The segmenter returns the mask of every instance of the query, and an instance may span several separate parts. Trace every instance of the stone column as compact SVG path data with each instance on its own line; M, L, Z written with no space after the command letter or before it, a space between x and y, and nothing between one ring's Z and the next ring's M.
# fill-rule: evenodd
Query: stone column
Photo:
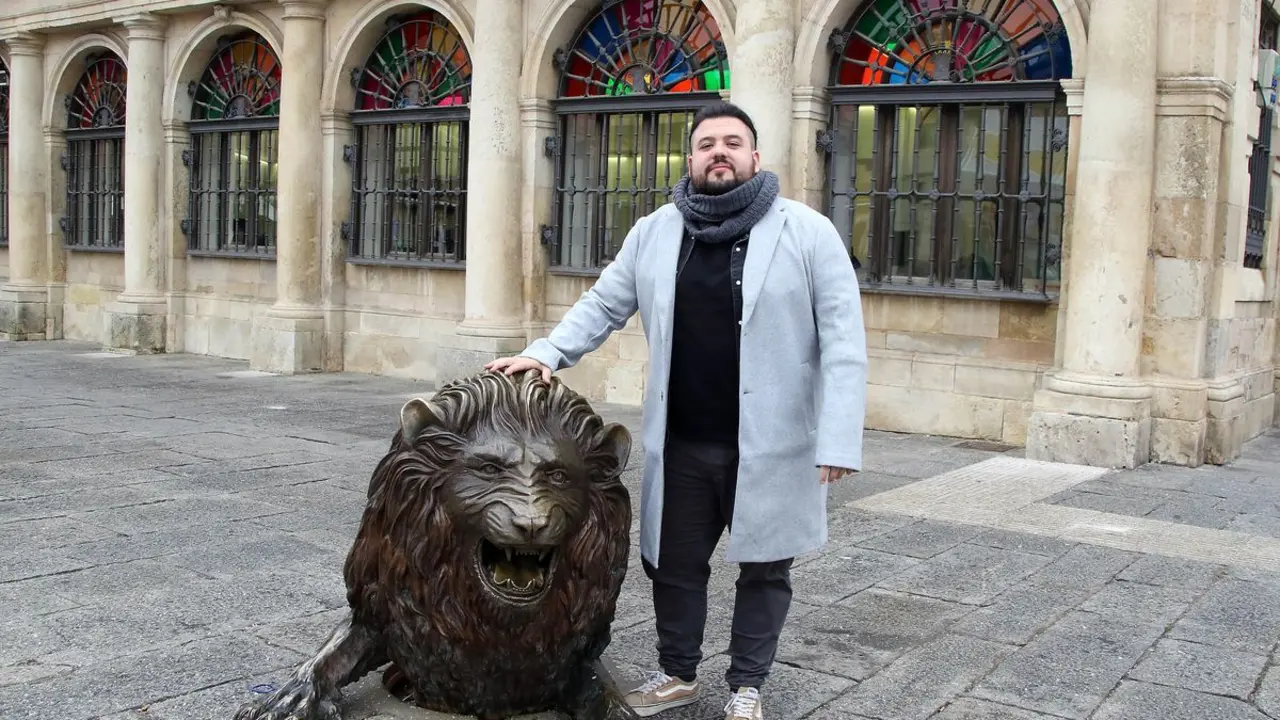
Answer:
M128 81L126 91L126 119L124 163L125 288L108 310L109 324L108 347L142 353L163 352L166 348L165 246L162 242L160 194L165 133L161 111L165 71L165 22L155 15L142 14L123 20L128 32Z
M161 241L165 255L165 278L170 307L166 329L166 346L177 352L195 352L187 337L187 316L194 313L195 299L188 299L187 262L187 236L181 231L181 222L188 206L189 176L182 159L184 151L190 148L190 134L185 123L178 120L170 120L164 123L164 140L161 201L162 232Z
M343 110L322 113L323 158L321 216L321 308L325 326L323 367L327 371L338 371L344 367L344 348L347 244L342 235L342 224L350 218L351 196L350 168L343 158L343 146L355 142L350 113Z
M48 165L42 131L41 107L44 94L44 37L37 35L25 33L5 39L10 55L9 164L8 186L9 218L9 281L0 291L0 338L12 340L45 340L48 313L47 210L46 202Z
M1085 80L1075 199L1069 244L1071 260L1066 267L1070 294L1065 313L1061 367L1047 375L1030 419L1026 451L1027 458L1112 467L1133 467L1150 459L1150 388L1139 377L1151 224L1154 160L1157 42L1157 22L1160 0L1139 3L1105 0L1092 8L1088 71Z
M791 165L793 105L793 62L795 47L794 3L790 0L742 0L738 3L735 27L736 49L730 65L733 77L730 93L731 102L741 107L750 115L756 127L762 168L778 173L782 196L794 197Z
M277 297L273 306L259 317L252 342L251 368L287 374L322 371L324 324L321 309L321 246L319 228L322 183L319 159L323 143L319 102L323 80L325 4L317 0L279 0L284 7L281 106L279 122L280 147L278 172Z
M523 0L477 0L475 36L478 40L472 48L472 81L469 120L466 249L465 316L454 337L437 350L437 379L442 381L479 372L485 361L522 350L527 341L522 321L523 297L520 214L522 186L521 149L521 121L518 82L523 53Z

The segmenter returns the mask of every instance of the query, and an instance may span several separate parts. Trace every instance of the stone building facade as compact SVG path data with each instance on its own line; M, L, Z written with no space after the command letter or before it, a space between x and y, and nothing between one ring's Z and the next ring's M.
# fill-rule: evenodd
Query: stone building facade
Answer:
M1264 73L1278 34L1271 0L238 0L7 0L0 7L0 163L0 334L11 340L79 339L126 351L199 353L247 359L254 368L283 373L347 370L443 380L540 337L591 284L638 217L664 201L683 168L689 118L703 102L727 97L755 117L764 165L781 175L784 193L828 213L859 261L871 365L868 428L952 435L1025 446L1030 457L1104 465L1224 462L1275 420L1277 283L1272 77ZM638 404L645 383L645 340L635 320L563 376L592 399Z

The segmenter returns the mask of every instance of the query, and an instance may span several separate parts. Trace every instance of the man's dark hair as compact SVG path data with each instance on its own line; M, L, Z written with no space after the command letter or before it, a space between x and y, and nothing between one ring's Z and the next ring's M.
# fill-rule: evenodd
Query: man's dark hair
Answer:
M729 102L720 101L701 108L694 116L690 130L689 138L691 146L694 132L701 123L706 120L719 117L732 117L741 121L749 128L751 135L752 147L756 147L757 141L756 129L749 115L739 107Z

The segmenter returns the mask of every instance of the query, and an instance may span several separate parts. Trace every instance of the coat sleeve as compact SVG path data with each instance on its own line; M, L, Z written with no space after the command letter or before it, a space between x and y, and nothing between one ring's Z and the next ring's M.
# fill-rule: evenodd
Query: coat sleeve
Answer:
M638 308L638 296L636 282L636 261L638 254L639 236L648 218L641 218L628 233L618 254L602 271L596 282L580 298L546 337L533 342L519 355L535 359L555 371L573 366L586 354L596 349L615 331L623 327Z
M811 267L814 304L813 308L818 338L822 404L818 414L816 463L861 471L868 369L866 340L859 286L854 265L836 229L824 216L816 220Z

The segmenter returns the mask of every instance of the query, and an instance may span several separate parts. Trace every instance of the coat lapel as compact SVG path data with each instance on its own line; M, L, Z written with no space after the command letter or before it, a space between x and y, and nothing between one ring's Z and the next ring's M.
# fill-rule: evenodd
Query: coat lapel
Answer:
M776 201L765 215L751 230L743 272L743 314L742 321L744 325L749 321L753 311L778 242L785 220L785 214L782 204Z
M670 213L663 216L650 231L656 241L656 247L654 251L654 313L661 336L669 340L671 311L674 303L675 282L680 249L683 235L683 221L679 213Z

